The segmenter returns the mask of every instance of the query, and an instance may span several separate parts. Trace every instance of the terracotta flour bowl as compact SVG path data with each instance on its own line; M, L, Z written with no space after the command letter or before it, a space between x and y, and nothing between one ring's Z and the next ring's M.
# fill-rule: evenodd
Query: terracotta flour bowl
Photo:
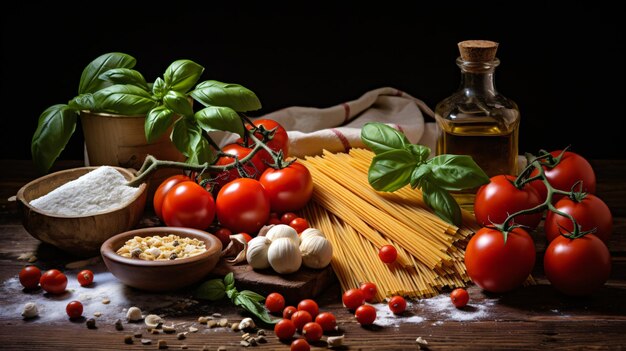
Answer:
M114 235L128 230L136 226L143 214L147 195L147 184L142 184L139 192L122 207L94 215L78 216L71 216L55 215L47 213L30 205L30 201L40 197L68 182L76 179L98 167L82 167L56 172L37 179L23 186L17 193L18 203L22 213L22 223L29 234L42 241L53 245L63 250L78 256L88 256L97 255L103 242ZM124 168L114 167L127 179L132 179L133 174Z
M222 249L222 245L219 239L210 233L195 229L175 227L152 227L133 230L117 235L104 242L101 248L102 257L109 271L126 285L148 291L170 291L179 289L195 283L206 277L214 268L219 260ZM195 256L180 259L152 261L135 258L127 258L117 254L117 250L123 246L126 241L136 236L142 237L151 236L165 236L172 234L182 237L199 239L205 243L206 251Z

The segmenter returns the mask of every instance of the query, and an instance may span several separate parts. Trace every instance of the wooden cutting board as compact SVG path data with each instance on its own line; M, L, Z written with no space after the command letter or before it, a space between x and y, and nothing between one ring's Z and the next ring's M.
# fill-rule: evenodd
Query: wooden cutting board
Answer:
M280 275L271 269L256 271L248 264L232 265L221 259L212 273L219 276L224 276L231 272L234 274L235 284L239 291L246 289L251 290L263 295L266 295L273 292L278 292L284 296L288 304L296 304L302 299L315 297L327 288L330 284L337 279L330 265L323 269L311 269L303 266L300 270L292 274L284 275Z

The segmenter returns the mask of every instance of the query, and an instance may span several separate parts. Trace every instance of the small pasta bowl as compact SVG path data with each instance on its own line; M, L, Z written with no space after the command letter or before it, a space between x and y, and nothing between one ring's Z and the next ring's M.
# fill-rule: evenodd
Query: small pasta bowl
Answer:
M158 292L178 290L193 284L206 277L215 267L220 257L222 245L219 239L211 234L200 230L178 227L154 227L133 230L121 233L112 237L103 243L100 250L105 264L110 272L124 284L141 290ZM206 251L190 257L160 260L150 260L139 258L127 258L117 253L119 249L123 247L127 241L137 237L144 238L150 236L166 237L171 234L183 238L197 239L204 242ZM166 257L170 257L166 244L162 252Z

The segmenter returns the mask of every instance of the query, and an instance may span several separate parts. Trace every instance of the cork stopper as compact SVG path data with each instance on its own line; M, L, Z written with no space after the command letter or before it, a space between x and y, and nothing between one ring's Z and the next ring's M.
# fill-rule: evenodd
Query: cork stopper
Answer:
M475 62L489 62L494 60L496 56L496 52L498 47L498 43L496 42L484 40L466 40L458 43L458 47L460 52L461 57L464 61Z

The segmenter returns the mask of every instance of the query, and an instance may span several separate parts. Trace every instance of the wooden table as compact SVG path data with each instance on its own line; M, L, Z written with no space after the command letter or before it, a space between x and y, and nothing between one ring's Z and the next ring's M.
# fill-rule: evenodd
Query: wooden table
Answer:
M594 296L577 299L563 296L552 289L542 274L542 254L545 248L545 241L535 234L538 257L534 274L539 284L502 295L486 294L474 286L470 287L470 309L483 310L487 313L481 318L462 320L451 318L448 312L422 308L417 301L411 312L424 319L419 323L404 321L398 326L391 325L362 328L341 304L339 287L336 283L318 298L322 310L331 311L337 316L340 328L345 334L345 349L417 349L416 337L427 339L429 350L450 349L542 349L626 349L626 161L592 161L598 177L598 194L611 208L614 218L614 230L609 246L613 261L611 277L605 287ZM0 350L157 350L156 339L166 339L170 349L179 349L184 342L191 350L200 350L206 344L212 351L223 345L230 349L239 349L242 333L224 329L201 330L182 341L176 340L176 335L148 335L141 325L127 325L125 331L116 331L111 323L100 323L97 330L88 330L83 323L73 323L64 318L49 323L25 322L17 312L11 313L12 301L24 293L18 289L7 291L6 286L0 299ZM0 284L15 278L25 262L17 258L22 253L35 251L39 260L34 263L43 268L57 267L61 264L75 259L30 237L21 225L14 203L6 200L28 181L36 177L29 161L0 161L2 172L0 183ZM200 303L166 318L168 322L180 323L185 327L197 325L197 316L218 312L232 321L242 319L241 311L228 303L210 304ZM132 346L123 343L123 336L136 330L143 330L144 337L152 337L153 345L142 345L137 338ZM280 343L268 329L267 343L254 347L260 349L288 349L287 344ZM65 162L56 168L78 167L79 162ZM315 344L313 349L324 349L326 344ZM43 294L34 294L33 300L43 299Z

